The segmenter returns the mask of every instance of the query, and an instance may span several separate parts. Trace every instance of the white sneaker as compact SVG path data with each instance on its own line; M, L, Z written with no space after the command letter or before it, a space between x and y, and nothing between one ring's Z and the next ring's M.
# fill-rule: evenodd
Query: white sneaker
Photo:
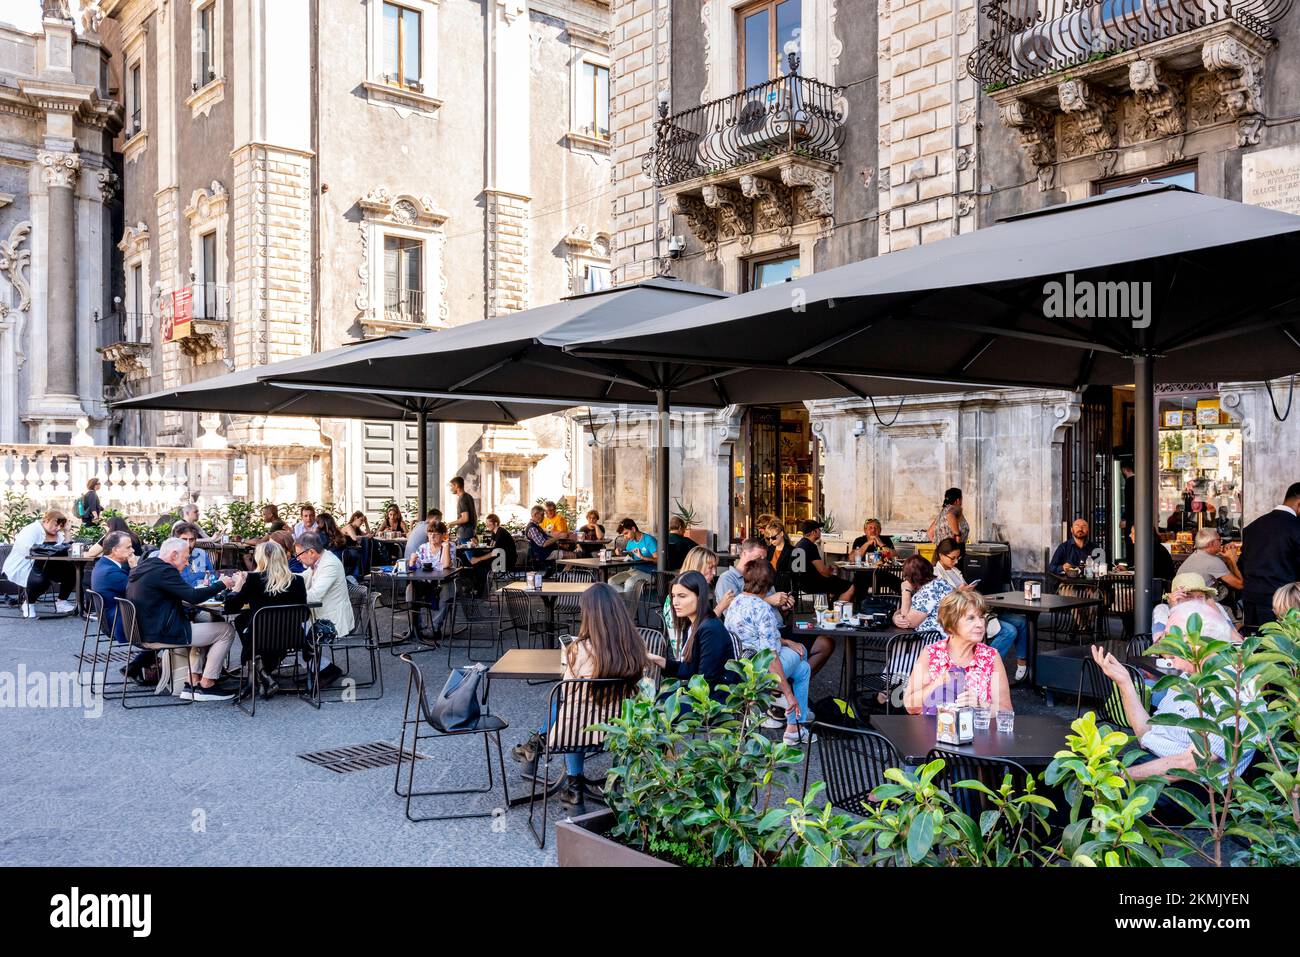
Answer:
M1015 671L1014 680L1017 683L1021 682L1026 678L1028 671L1027 664L1018 664Z
M66 600L57 600L55 606L57 614L68 614L77 611L77 605L74 601Z
M786 722L782 719L775 718L769 715L761 722L761 727L765 729L774 730L782 728L786 726Z
M22 607L22 617L25 619L36 617L35 611L31 604L27 602L23 602Z
M783 743L789 746L798 746L805 742L810 745L816 742L817 736L811 731L802 727L793 733L787 731L782 738Z

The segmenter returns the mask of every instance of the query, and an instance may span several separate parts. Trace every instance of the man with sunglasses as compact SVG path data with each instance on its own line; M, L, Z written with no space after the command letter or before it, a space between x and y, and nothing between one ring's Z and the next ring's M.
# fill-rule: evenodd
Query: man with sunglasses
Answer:
M353 629L354 621L345 571L341 560L326 548L322 536L317 533L308 533L296 538L293 555L304 567L303 577L306 585L308 602L320 602L321 607L315 610L315 620L331 622L338 636L348 635ZM323 647L319 674L321 688L327 687L342 676L342 670L330 660L328 647Z

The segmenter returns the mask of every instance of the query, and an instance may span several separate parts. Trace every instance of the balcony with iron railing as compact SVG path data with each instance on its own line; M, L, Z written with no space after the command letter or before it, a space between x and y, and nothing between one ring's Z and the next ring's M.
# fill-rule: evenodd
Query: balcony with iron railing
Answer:
M1233 131L1237 147L1258 144L1265 117L1263 80L1265 61L1275 46L1275 27L1289 10L1293 0L986 0L983 6L982 38L966 62L968 72L997 104L1005 124L1016 130L1045 190L1052 184L1052 168L1061 161L1095 155L1100 176L1109 175L1121 150L1157 139L1184 136L1212 128ZM1208 140L1203 148L1216 150L1232 144ZM1169 154L1175 158L1184 152L1181 140Z
M674 212L685 215L693 232L705 247L715 252L718 244L769 230L790 230L799 222L818 221L827 228L833 215L833 179L845 133L842 90L798 74L799 54L790 52L785 75L669 116L666 102L660 102L660 118L655 126L655 144L643 160L643 169L669 201Z
M151 313L129 312L116 312L98 320L100 345L98 349L105 361L112 362L116 371L129 382L150 377L154 318Z
M193 282L190 286L191 299L190 303L191 321L183 336L177 327L172 333L182 352L191 358L196 365L216 361L225 357L230 313L230 290L226 284L213 282Z
M385 335L392 332L426 325L431 320L426 308L426 295L425 290L387 287L382 292L382 308L373 307L366 312L361 321L368 335Z

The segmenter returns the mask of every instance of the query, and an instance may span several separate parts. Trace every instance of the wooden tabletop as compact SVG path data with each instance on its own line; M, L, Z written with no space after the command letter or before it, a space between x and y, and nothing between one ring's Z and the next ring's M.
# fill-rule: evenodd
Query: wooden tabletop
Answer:
M871 629L856 627L818 627L815 620L801 614L795 618L796 626L791 629L790 637L797 640L801 636L829 636L835 638L862 638L879 640L883 642L899 634L911 633L914 629L901 629L891 623L882 628ZM798 628L796 623L806 620L812 622L811 627L805 628Z
M526 581L515 581L503 586L502 590L521 591L531 595L548 596L581 594L592 587L596 582L565 582L543 581L542 589L530 588Z
M992 607L1018 612L1033 614L1054 611L1060 611L1101 604L1097 597L1044 594L1039 598L1026 600L1022 591L1013 591L984 596L986 603Z
M1014 732L1007 734L998 733L995 716L987 731L976 731L972 742L961 745L942 744L938 746L982 757L1001 757L1013 760L1027 767L1043 767L1050 763L1056 753L1066 747L1065 738L1071 731L1069 721L1054 715L1034 714L1016 714ZM889 739L904 761L915 764L923 762L930 749L936 746L936 716L910 715L871 715L870 720L871 728Z
M462 569L454 568L427 572L409 569L402 572L384 572L379 569L373 569L371 574L376 574L386 575L394 579L427 582L434 582L443 581L457 576Z
M43 556L36 554L28 555L34 561L58 561L81 562L94 562L105 555L101 554L93 556L81 555L83 556L74 556L70 554L64 555Z
M596 557L587 557L583 558L561 558L556 560L557 564L564 564L593 569L620 566L627 566L636 564L638 560L621 558L611 558L603 562Z
M564 670L559 649L510 649L495 662L488 671L488 679L541 680L561 680Z

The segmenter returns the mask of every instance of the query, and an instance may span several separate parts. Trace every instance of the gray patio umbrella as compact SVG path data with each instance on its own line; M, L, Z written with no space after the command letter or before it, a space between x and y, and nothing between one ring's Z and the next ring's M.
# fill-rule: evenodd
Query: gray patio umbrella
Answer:
M1136 512L1153 514L1154 381L1269 380L1300 370L1300 217L1159 184L1140 184L1092 198L1015 216L985 229L811 275L786 286L764 289L632 326L603 340L570 346L576 355L605 361L686 363L700 356L746 368L797 370L833 375L889 375L928 381L968 379L994 384L1052 388L1136 384ZM1137 629L1147 630L1151 606L1152 525L1143 520L1137 525Z
M384 393L381 386L324 392L300 388L283 388L263 380L269 375L277 376L317 361L364 355L395 343L422 339L429 333L418 331L350 344L317 354L244 369L183 386L115 402L114 408L216 412L240 415L272 415L387 420L416 419L419 424L418 467L420 471L419 504L421 516L427 511L427 491L424 479L427 466L427 422L507 423L562 410L568 406L509 399L433 395L397 395Z
M391 395L485 395L548 400L570 405L615 404L641 405L655 402L659 415L657 531L667 543L668 493L667 417L671 406L724 407L733 404L767 404L819 398L951 391L952 384L849 377L781 368L752 374L729 361L735 347L725 343L716 356L697 351L685 362L588 359L566 353L566 346L605 338L638 323L678 314L702 303L726 302L727 293L669 278L658 278L631 285L580 295L518 313L457 326L427 337L396 342L362 354L328 357L262 379L280 386L308 389L353 391L381 385ZM662 572L665 549L658 552Z

